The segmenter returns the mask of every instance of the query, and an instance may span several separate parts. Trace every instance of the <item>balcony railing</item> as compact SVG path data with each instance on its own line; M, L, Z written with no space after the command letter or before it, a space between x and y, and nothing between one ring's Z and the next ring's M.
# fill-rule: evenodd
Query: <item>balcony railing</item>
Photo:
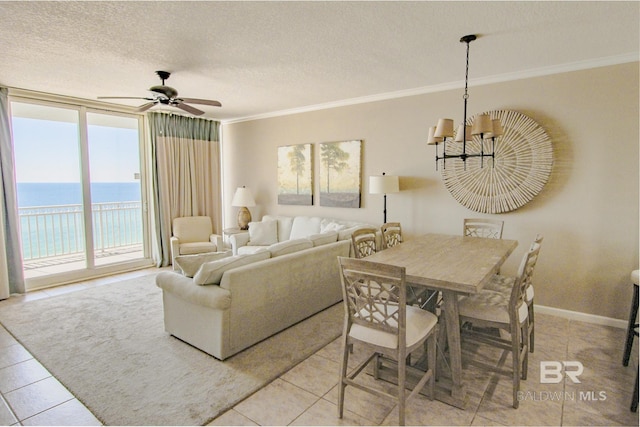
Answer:
M40 206L19 208L19 212L24 261L32 261L47 258L78 254L83 254L85 250L84 225L82 205ZM120 248L141 247L143 239L141 201L125 202L96 203L91 205L92 210L94 250L96 256Z

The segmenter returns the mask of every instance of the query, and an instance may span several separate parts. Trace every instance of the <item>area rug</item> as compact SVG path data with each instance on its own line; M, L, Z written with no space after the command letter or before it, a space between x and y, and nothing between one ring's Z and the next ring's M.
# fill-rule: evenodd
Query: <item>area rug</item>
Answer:
M161 290L155 286L155 274L54 297L0 308L0 321L15 338L106 425L203 425L294 366L340 335L342 323L342 307L337 304L222 362L164 332Z

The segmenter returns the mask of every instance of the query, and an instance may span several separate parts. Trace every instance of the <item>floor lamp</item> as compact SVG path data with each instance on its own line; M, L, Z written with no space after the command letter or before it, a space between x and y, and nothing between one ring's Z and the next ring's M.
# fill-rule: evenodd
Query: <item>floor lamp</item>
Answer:
M399 192L399 176L387 175L383 172L382 175L378 175L370 176L369 181L369 190L370 194L384 194L384 219L383 223L387 223L387 193L394 193Z

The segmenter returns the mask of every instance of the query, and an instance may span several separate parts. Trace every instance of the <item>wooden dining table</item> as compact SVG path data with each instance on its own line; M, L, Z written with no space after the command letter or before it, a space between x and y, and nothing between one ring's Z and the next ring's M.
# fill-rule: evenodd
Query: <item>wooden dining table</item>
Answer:
M444 319L447 335L451 373L451 391L439 399L461 408L466 407L466 391L464 387L462 375L462 363L458 300L459 295L473 294L481 291L486 284L517 246L518 242L514 240L472 237L438 234L425 234L408 240L391 248L380 251L367 257L367 260L397 266L405 267L407 284L420 286L441 292L444 311Z

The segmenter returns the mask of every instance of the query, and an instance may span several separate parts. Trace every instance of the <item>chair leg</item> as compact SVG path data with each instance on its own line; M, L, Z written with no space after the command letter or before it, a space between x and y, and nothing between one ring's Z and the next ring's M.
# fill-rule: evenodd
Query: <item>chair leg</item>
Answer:
M342 356L340 370L339 392L338 401L338 417L343 419L344 400L345 390L346 386L345 379L347 375L348 361L349 353L353 346L348 343L347 334L343 332L342 347Z
M428 369L431 369L432 373L429 382L429 397L432 401L435 397L435 382L437 370L436 366L437 364L437 353L436 355L437 347L438 328L436 325L436 330L433 331L427 342Z
M520 356L521 346L521 339L522 339L520 330L519 326L512 329L512 345L513 381L513 408L517 409L519 406L518 393L520 384L521 366Z
M528 308L528 312L529 310L528 316L530 320L529 331L529 352L533 353L534 351L534 346L535 326L534 311L533 300L529 302Z
M639 294L639 286L634 284L634 291L632 303L629 318L628 324L627 335L624 352L623 359L623 365L628 367L629 360L631 353L633 344L634 336L635 323L638 312Z
M633 412L637 412L639 396L639 378L638 376L639 372L638 367L637 371L635 385L633 393L631 405L630 410Z
M522 343L520 349L522 356L521 363L522 367L520 376L521 380L526 380L528 371L528 350L530 335L528 327L530 327L526 321L521 330Z
M405 392L406 372L406 357L398 357L398 399L399 421L398 426L405 426L405 416L406 396Z

